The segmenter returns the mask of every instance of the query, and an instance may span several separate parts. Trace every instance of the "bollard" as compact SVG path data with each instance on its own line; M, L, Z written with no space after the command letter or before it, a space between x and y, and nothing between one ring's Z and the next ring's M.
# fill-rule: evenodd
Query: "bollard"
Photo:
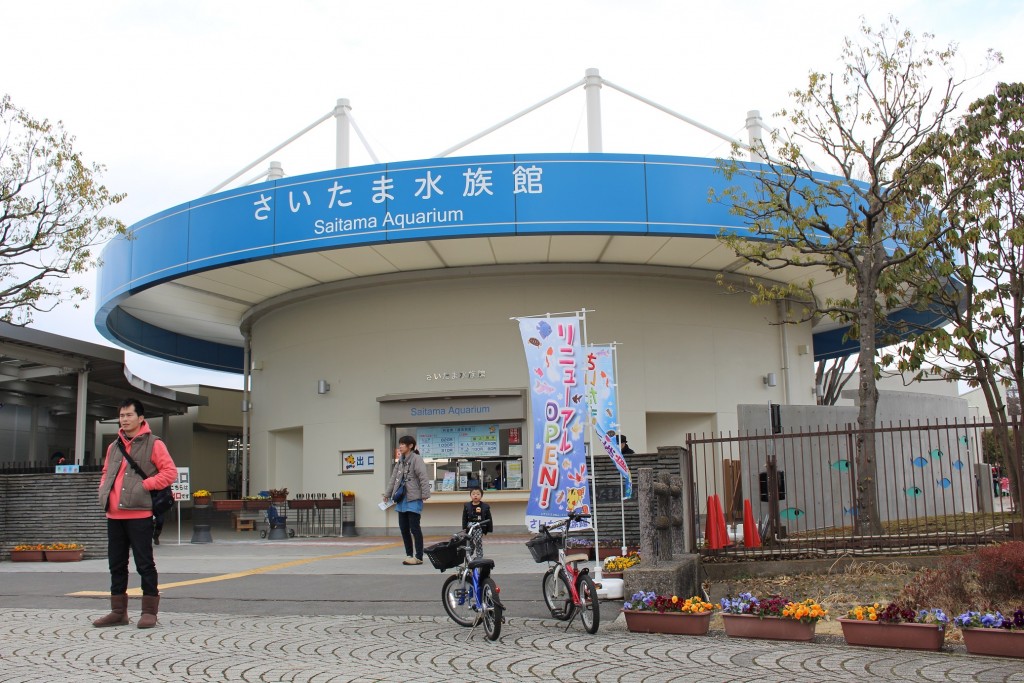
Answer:
M355 496L343 496L342 507L342 520L341 537L352 536L357 536L356 526Z
M194 504L192 513L193 529L192 537L190 542L196 544L213 543L210 521L211 515L211 507L208 501L206 504Z

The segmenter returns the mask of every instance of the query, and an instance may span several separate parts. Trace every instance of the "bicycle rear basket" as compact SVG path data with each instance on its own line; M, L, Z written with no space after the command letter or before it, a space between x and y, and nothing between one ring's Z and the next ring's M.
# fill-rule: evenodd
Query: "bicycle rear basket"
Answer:
M461 564L466 550L465 537L456 537L447 541L443 541L424 548L424 552L428 557L432 565L438 570L443 571L453 568Z
M557 534L553 535L545 531L532 537L526 544L530 550L535 562L540 563L558 560L558 551L562 536Z

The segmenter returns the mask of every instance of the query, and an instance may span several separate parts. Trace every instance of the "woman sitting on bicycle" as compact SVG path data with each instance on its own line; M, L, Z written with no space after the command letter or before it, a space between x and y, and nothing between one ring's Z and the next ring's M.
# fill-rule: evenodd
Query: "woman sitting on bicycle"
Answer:
M483 491L478 486L471 490L471 500L464 504L462 516L462 529L467 531L472 523L479 522L480 526L473 529L471 533L471 538L474 549L474 559L479 559L483 557L482 534L493 532L493 523L490 509L487 503L482 502Z

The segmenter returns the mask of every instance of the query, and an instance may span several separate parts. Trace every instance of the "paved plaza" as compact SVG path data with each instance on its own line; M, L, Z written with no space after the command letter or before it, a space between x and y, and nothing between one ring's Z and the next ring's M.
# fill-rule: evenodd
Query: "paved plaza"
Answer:
M156 552L162 587L160 626L151 630L135 629L140 600L131 599L131 626L96 629L89 622L108 609L105 559L73 563L0 563L0 683L28 681L399 681L404 682L545 680L630 683L644 681L1024 681L1022 661L969 656L957 644L938 654L849 647L833 636L819 636L810 644L732 639L716 630L704 638L628 633L618 612L619 600L604 602L599 634L587 635L577 622L568 626L548 618L540 595L541 568L533 563L520 537L487 538L487 553L497 561L495 574L510 612L498 642L486 642L482 631L457 627L444 614L440 602L442 575L428 565L405 568L400 540L393 538L259 540L250 535L216 531L214 544L177 544L171 527Z

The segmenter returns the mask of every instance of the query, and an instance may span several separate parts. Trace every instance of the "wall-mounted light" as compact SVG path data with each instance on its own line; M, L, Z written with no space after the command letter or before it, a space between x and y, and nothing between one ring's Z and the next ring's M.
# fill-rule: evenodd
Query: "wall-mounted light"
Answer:
M318 380L317 387L317 393L321 395L328 393L330 390L330 384L326 380L320 379L322 380Z
M773 387L777 386L776 373L771 372L762 378L765 385L769 387Z

